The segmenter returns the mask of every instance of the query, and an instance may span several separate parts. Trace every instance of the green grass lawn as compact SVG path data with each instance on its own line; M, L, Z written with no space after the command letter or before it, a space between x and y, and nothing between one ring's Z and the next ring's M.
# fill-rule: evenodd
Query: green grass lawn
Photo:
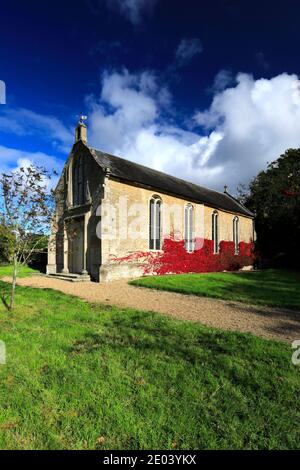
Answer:
M7 449L271 449L299 449L300 376L298 367L292 365L290 345L261 339L254 336L208 328L197 324L179 321L156 314L88 304L81 300L55 291L17 287L16 310L10 314L0 305L0 340L5 342L7 350L7 365L0 365L0 449ZM0 282L0 290L9 288L4 282Z
M131 282L131 284L144 287L196 295L243 302L252 304L273 306L274 307L284 307L292 309L300 310L300 273L286 271L272 270L266 270L257 272L227 273L191 274L157 276L141 278Z
M33 269L27 266L20 266L18 270L18 276L21 277L26 277L33 274L39 274L39 271ZM0 278L6 276L12 276L13 272L13 267L9 265L0 265Z

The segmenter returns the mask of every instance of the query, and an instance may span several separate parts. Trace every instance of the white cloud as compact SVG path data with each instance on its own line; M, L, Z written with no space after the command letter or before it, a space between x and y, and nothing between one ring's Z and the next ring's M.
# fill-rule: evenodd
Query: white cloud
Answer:
M213 131L224 135L210 156L208 163L209 167L220 165L224 167L223 179L234 191L238 182L246 182L258 172L266 167L267 163L273 161L289 147L300 148L300 82L297 76L284 73L271 79L260 79L256 80L249 74L239 74L237 78L237 85L216 94L209 109L204 112L196 113L195 118L198 123L213 128Z
M176 51L176 58L179 64L179 65L183 65L187 63L196 55L202 52L203 48L200 39L196 38L185 38L180 41L180 42Z
M219 71L215 77L214 82L212 89L212 91L217 92L223 91L225 89L230 85L231 85L234 80L234 78L231 71L229 70L223 69Z
M186 131L177 126L171 125L165 116L171 103L171 95L164 89L159 88L155 77L151 73L131 74L125 69L122 73L104 74L101 94L98 100L90 96L87 102L90 109L89 118L89 141L92 146L139 163L195 181L211 179L222 172L222 167L218 165L210 169L207 164L219 141L223 137L219 132L212 133L209 137Z
M226 183L234 193L239 182L246 182L289 147L300 147L300 82L296 75L282 74L269 80L264 79L254 80L252 76L240 73L236 79L236 86L217 92L214 97L211 106L203 112L197 112L189 121L195 120L199 126L199 132L189 132L174 124L167 116L169 107L173 107L172 98L167 91L161 91L153 74L145 72L141 74L131 74L126 70L121 73L105 74L103 78L101 96L97 99L91 95L87 101L89 109L89 141L94 147L201 184L221 190Z
M200 184L221 190L225 183L229 185L231 192L235 192L238 182L246 182L287 149L291 147L300 148L300 81L296 75L281 74L271 79L262 79L256 80L249 74L239 74L236 78L234 86L216 91L211 104L206 110L197 112L187 120L191 129L192 122L197 125L192 132L175 123L174 100L166 88L161 87L153 73L147 72L132 74L125 70L119 73L104 73L102 81L100 97L90 96L85 100L89 117L89 143L99 149ZM68 154L74 141L72 132L58 120L50 116L42 116L29 110L6 110L0 117L0 129L20 135L38 135L56 147L60 146ZM40 152L28 152L6 147L0 145L0 172L18 166L18 162L26 160L60 170L62 166L61 161L53 156Z
M107 7L111 9L116 10L127 18L132 24L136 25L142 22L143 18L148 15L151 15L157 0L106 0Z
M41 152L31 152L23 151L18 149L5 147L0 145L0 173L14 170L23 166L28 166L31 164L38 166L42 166L52 172L53 170L59 174L61 171L63 166L63 162L55 157ZM54 188L58 179L57 177L52 177L52 184Z
M42 137L45 141L49 141L53 147L64 152L68 152L74 140L73 132L63 124L56 117L39 114L27 109L21 108L13 108L3 107L0 117L0 126L1 132L13 133L18 136L31 136L33 135Z
M11 108L3 107L0 117L0 129L2 133L14 134L20 138L30 136L34 142L34 138L38 137L38 141L44 141L50 143L54 151L58 150L68 155L74 142L73 132L66 127L56 118L52 116L42 115L23 108ZM36 166L41 166L52 172L53 170L60 175L63 165L63 160L56 157L40 151L28 151L0 145L0 173L14 170L18 168L32 164ZM51 186L55 187L57 183L58 178L53 175L51 181Z

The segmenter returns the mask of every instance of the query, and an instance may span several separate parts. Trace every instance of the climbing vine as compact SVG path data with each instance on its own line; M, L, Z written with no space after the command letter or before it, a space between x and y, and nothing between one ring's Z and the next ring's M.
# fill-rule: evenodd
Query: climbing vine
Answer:
M177 274L194 272L195 273L226 271L235 271L240 269L245 266L253 265L255 258L254 244L250 242L251 243L239 242L239 253L235 255L235 246L234 242L222 241L219 247L219 253L214 253L214 244L212 240L206 240L195 239L195 246L202 246L202 248L198 249L191 253L188 253L185 248L184 240L176 240L172 237L164 239L163 250L160 252L136 252L125 257L119 258L111 258L111 261L118 263L141 263L145 275L153 274L162 275L172 273Z

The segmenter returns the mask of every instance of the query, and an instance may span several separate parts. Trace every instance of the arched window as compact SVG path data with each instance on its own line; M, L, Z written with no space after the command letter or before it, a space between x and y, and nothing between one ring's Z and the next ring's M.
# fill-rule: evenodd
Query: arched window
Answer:
M214 254L220 253L219 252L219 216L217 211L214 211L212 215L212 239L214 243Z
M74 206L81 205L85 203L85 174L84 157L82 156L78 156L80 157L75 160L73 167L73 204Z
M233 238L235 249L235 254L238 254L239 252L239 219L236 215L233 220Z
M194 208L192 204L188 204L185 208L185 223L184 230L185 246L186 250L190 253L194 251Z
M162 202L159 196L152 196L150 203L150 213L149 236L149 246L150 250L161 250L161 214Z

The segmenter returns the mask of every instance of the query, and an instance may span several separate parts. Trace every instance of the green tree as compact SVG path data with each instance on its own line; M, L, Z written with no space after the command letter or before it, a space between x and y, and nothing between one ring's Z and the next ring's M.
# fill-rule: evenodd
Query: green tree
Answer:
M0 264L5 263L9 263L12 261L13 255L13 248L14 238L10 230L4 224L0 223Z
M240 199L249 209L255 213L256 219L257 245L260 252L263 257L273 259L280 256L288 263L298 264L300 260L300 251L299 247L300 239L300 149L289 149L275 161L269 164L266 170L259 173L250 183L248 188L239 188Z
M12 238L13 281L9 301L4 294L1 298L8 310L12 310L14 305L15 290L18 271L18 267L21 263L26 264L30 261L35 254L43 251L45 247L45 240L47 240L54 211L54 201L52 191L49 189L50 185L51 173L44 168L31 165L27 167L22 167L17 170L6 173L0 174L0 219L5 227L9 228Z

